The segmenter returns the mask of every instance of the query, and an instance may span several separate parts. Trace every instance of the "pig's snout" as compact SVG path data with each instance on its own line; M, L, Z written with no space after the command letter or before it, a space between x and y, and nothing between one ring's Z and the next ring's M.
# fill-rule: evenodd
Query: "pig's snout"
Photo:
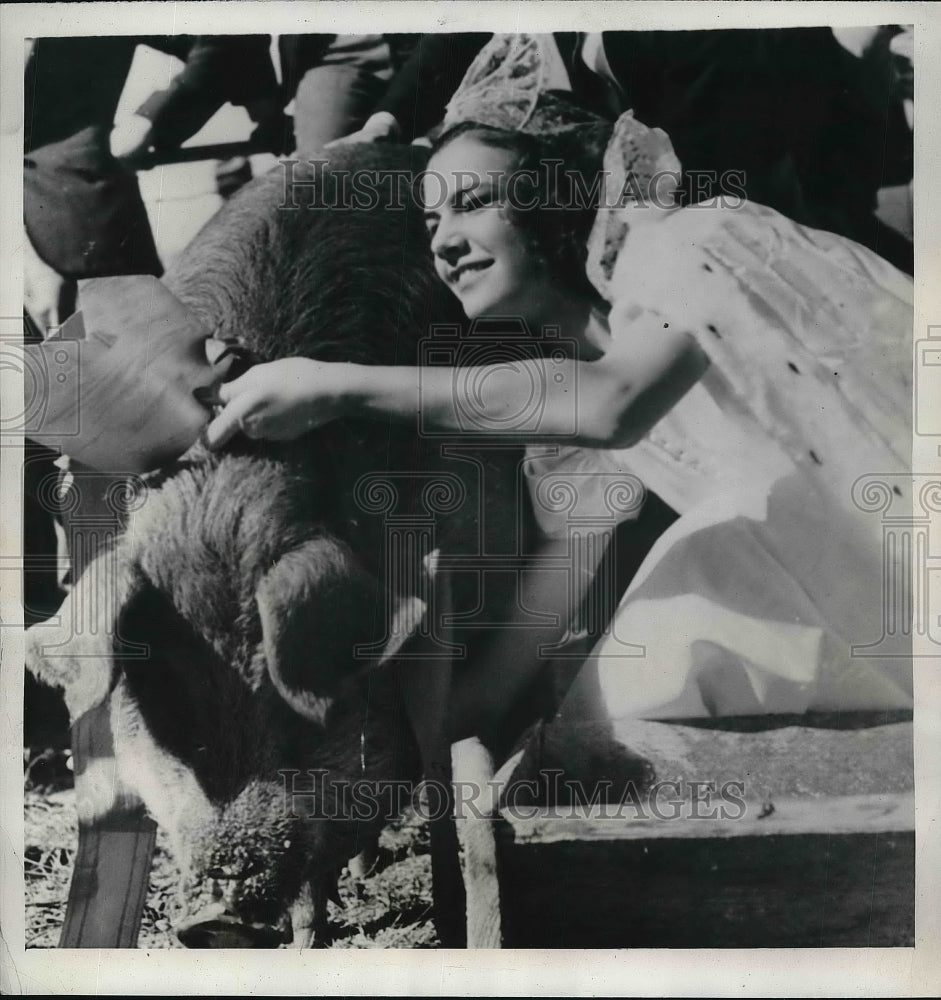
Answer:
M244 921L225 901L208 905L181 923L176 930L178 938L185 948L200 949L237 948L274 948L289 944L293 941L292 923L287 912L274 924Z
M185 918L176 929L177 938L187 948L273 948L293 942L292 920L285 909L277 919L271 919L278 911L268 906L259 906L254 878L261 870L260 862L241 859L227 864L218 864L207 871L198 891L190 899L198 908L194 914Z

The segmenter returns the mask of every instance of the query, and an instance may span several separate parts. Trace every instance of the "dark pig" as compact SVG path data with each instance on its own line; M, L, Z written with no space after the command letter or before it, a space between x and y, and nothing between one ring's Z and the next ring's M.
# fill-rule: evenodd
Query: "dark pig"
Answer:
M188 947L306 944L325 881L374 836L389 808L352 809L347 792L353 782L415 781L421 773L415 737L406 720L392 663L427 611L434 567L433 553L517 552L520 543L516 492L518 452L504 447L450 462L412 427L346 420L279 445L238 439L220 456L195 448L176 464L151 475L119 541L90 564L60 612L61 626L31 630L29 667L41 678L64 689L73 718L110 696L116 758L123 777L171 836L184 877L185 920L178 933ZM385 145L340 149L325 169L298 171L293 189L279 170L245 188L210 221L164 279L168 287L216 337L232 341L247 360L266 361L293 355L368 363L417 364L420 342L435 322L457 323L456 306L433 273L420 213L402 180L423 166L421 151ZM394 496L396 517L422 525L414 557L398 562L387 549L389 504L363 502L365 482L381 497ZM452 588L457 611L508 605L513 584L508 573L485 588L473 573ZM386 172L377 204L345 203L343 189L352 171Z

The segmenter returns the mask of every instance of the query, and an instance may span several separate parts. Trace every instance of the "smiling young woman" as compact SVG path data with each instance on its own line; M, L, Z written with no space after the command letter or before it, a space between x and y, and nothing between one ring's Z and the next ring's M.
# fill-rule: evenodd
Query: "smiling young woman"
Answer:
M555 323L573 307L605 305L585 274L587 242L595 216L600 161L612 128L601 121L583 130L577 146L564 138L544 139L482 126L470 121L449 128L433 150L422 193L437 273L457 295L469 318L485 315L522 316L531 324ZM594 174L591 190L577 201L565 180ZM466 294L459 280L465 269L490 270L489 281L469 282Z
M288 437L341 415L396 417L460 435L472 411L474 428L529 445L527 476L548 546L566 539L566 519L539 502L546 476L569 480L583 510L612 513L602 484L635 476L682 515L645 560L591 663L599 678L619 689L622 713L661 711L688 714L911 706L911 662L904 657L854 656L882 617L882 581L899 567L884 566L880 527L853 501L855 484L865 472L905 472L910 441L912 280L857 243L796 225L772 210L745 201L670 208L657 185L680 174L667 136L623 114L613 129L563 99L526 84L529 65L538 65L538 42L518 35L487 46L456 97L428 167L426 215L435 268L471 318L523 318L535 337L548 324L578 347L570 357L525 360L476 372L325 364L298 358L259 367L221 389L227 405L208 431L216 447L240 428L253 437ZM489 664L476 671L477 689L454 710L459 722L481 711L494 715L539 667L538 650L552 635L509 629L496 639ZM566 622L573 601L552 573L535 571L522 582L521 606L556 613ZM545 164L558 162L585 175L593 202L568 204ZM536 386L541 420L524 428L506 418L530 404ZM534 209L512 187L520 176L533 178ZM658 196L625 205L618 195L630 186Z
M602 188L592 183L593 198L569 202L570 191L556 188L558 177L598 174L611 127L598 119L574 137L535 137L465 122L444 133L431 156L422 189L426 221L436 273L458 299L469 319L523 320L535 339L549 326L578 350L563 363L537 358L498 368L483 379L445 368L417 369L323 364L306 359L291 359L256 368L221 389L220 398L229 404L208 430L209 445L220 448L239 429L252 437L284 439L341 416L368 415L413 419L420 410L426 427L460 434L470 412L477 431L498 434L521 443L562 441L592 447L624 447L636 442L698 379L709 363L693 338L681 329L663 330L656 318L632 317L618 336L613 353L607 304L586 276L587 243ZM505 418L524 407L535 383L545 393L538 427L518 428ZM572 427L570 386L577 383L579 398L578 426ZM480 389L473 399L462 398L457 382ZM515 181L534 178L525 194ZM546 164L565 163L565 172L545 169Z

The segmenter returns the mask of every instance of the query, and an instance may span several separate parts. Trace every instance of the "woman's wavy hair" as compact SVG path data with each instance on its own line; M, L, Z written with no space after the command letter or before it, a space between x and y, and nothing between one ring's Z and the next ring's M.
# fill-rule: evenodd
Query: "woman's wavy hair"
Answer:
M577 128L542 134L534 134L499 129L472 121L462 122L444 131L433 144L432 155L459 137L468 136L494 148L509 151L515 156L511 169L518 172L532 171L537 179L534 188L526 187L526 203L536 205L532 209L509 203L507 209L508 217L521 233L535 255L544 261L558 281L576 293L598 302L602 298L586 276L587 243L603 191L603 155L613 130L613 124L600 120Z

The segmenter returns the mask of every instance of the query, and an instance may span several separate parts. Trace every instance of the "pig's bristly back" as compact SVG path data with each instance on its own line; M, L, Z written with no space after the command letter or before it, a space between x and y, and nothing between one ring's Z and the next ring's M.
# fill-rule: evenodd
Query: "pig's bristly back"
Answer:
M419 342L434 324L459 322L458 306L435 276L419 205L414 201L411 176L424 168L424 153L409 147L361 145L337 151L321 171L299 162L293 168L294 187L286 187L287 168L281 166L241 190L204 228L163 279L218 337L234 337L264 360L296 355L375 364L416 364ZM356 185L372 194L355 203L353 192Z

